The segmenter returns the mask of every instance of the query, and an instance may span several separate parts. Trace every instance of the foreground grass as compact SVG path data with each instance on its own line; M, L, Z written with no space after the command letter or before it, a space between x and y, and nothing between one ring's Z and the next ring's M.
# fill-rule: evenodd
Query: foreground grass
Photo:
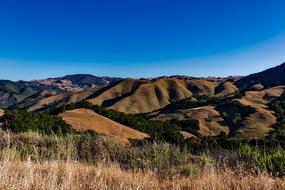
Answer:
M226 190L230 189L235 190L257 190L285 189L285 178L273 178L266 173L262 173L255 175L245 173L241 171L238 173L229 169L219 170L212 167L206 168L198 175L186 177L178 176L172 179L166 180L159 180L157 176L151 172L136 172L129 170L123 170L116 165L111 165L107 166L101 165L89 165L76 162L58 161L35 162L31 161L20 161L2 160L0 164L0 189L17 189L21 190L40 189L48 190L52 189L75 190L79 189L118 190L127 190L134 189L138 190L149 189L175 189L180 190L184 189L199 190Z
M51 135L45 135L34 132L25 132L15 133L5 130L0 130L0 189L34 190L41 189L59 189L66 190L93 189L97 190L122 189L149 189L206 190L210 189L215 190L256 190L285 189L285 180L284 175L270 175L270 171L281 171L274 174L282 174L285 159L281 150L270 154L265 154L256 149L249 146L242 146L238 152L233 151L223 155L220 151L216 156L205 153L198 155L193 155L189 150L165 143L148 143L135 146L118 144L112 139L90 133L74 134L68 134L63 136Z

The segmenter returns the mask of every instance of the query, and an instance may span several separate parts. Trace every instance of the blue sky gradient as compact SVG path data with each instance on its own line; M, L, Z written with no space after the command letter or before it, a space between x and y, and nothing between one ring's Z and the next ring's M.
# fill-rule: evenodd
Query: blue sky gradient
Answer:
M15 80L21 79L26 80L80 73L88 73L101 76L142 77L149 77L165 75L217 76L244 75L262 70L282 63L285 59L285 1L278 0L165 0L52 0L10 0L0 2L0 78Z

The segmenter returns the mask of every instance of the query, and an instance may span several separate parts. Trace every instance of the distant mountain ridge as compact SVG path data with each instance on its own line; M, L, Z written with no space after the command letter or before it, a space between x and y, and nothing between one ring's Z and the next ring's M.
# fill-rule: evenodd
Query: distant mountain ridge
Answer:
M74 75L69 75L62 77L55 78L51 78L39 80L33 80L33 82L49 86L52 86L58 88L62 90L71 91L79 91L95 87L101 87L109 85L110 83L122 80L122 78L110 77L100 77L89 74L76 74Z

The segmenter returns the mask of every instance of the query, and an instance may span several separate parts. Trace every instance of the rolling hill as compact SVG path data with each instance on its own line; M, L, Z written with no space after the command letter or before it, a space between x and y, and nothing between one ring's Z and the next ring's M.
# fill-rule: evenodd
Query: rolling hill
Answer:
M176 102L183 99L191 97L194 95L205 95L210 96L215 94L215 89L218 84L217 82L212 82L204 80L185 80L173 78L158 78L160 79L147 80L127 79L120 82L112 86L110 86L97 92L93 97L88 99L87 101L93 104L99 105L116 110L121 112L130 113L145 113L153 111L161 108L173 102Z
M167 121L175 121L179 123L183 123L182 134L189 137L195 135L209 136L226 135L230 138L235 139L258 139L266 137L273 131L278 119L270 104L276 100L285 95L285 64L242 78L224 79L226 78L209 78L205 79L181 76L163 77L148 79L134 79L128 78L124 79L105 77L95 77L91 75L73 75L59 78L49 79L43 83L38 81L28 82L21 81L17 82L7 81L0 81L0 107L6 109L25 109L29 111L47 111L62 105L84 101L110 109L128 114L142 114L152 120ZM68 111L65 115L70 121L74 115L80 122L98 119L105 125L111 124L89 110ZM105 127L103 132L127 138L128 135L119 134L111 130L107 132ZM63 85L62 81L69 81ZM84 126L86 129L91 126ZM54 85L54 81L59 84ZM187 131L184 130L193 127ZM46 83L48 80L51 84Z

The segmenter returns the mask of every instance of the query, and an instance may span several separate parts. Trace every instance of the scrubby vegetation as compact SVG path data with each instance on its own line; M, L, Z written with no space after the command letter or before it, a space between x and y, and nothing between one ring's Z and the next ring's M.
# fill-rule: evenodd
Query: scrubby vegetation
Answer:
M225 134L215 137L204 137L197 135L196 138L184 139L180 133L181 130L196 134L198 124L198 120L191 119L180 121L175 120L166 122L150 120L147 116L138 114L130 115L107 109L84 102L65 105L52 110L48 113L17 111L5 111L5 115L1 119L2 126L0 132L0 168L4 170L4 161L6 164L6 171L13 172L18 180L28 180L18 173L31 171L52 177L51 171L46 169L49 167L58 172L54 180L59 180L59 182L47 185L47 187L59 187L63 189L73 189L69 186L74 184L74 189L80 188L106 189L120 185L121 189L135 188L140 189L208 189L207 181L218 189L245 189L249 185L265 189L281 187L282 180L285 175L284 124L285 103L280 99L273 102L270 106L275 112L278 119L276 130L263 140L240 141L231 139ZM124 145L117 143L115 139L98 135L93 131L79 132L74 130L59 117L59 113L78 108L87 108L120 123L149 134L151 138L143 140L131 140L130 144ZM227 125L238 126L243 119L256 111L255 108L243 105L236 101L214 98L204 100L205 102L224 106L216 108L224 111L223 117ZM274 181L270 184L264 183L258 187L257 181L246 181L249 176L255 179L264 179ZM37 181L32 180L26 183L27 190L31 185L38 187ZM119 178L110 174L112 169L119 174L129 176ZM101 176L101 170L109 171L108 175L110 179ZM97 174L92 181L84 174L83 170L90 175ZM19 164L19 169L12 168L12 164ZM218 184L210 183L209 179L216 180ZM79 174L86 176L84 180L80 180ZM0 187L11 187L0 182ZM183 107L184 103L178 106L179 102L174 109ZM219 178L224 178L230 180L226 183ZM96 186L96 183L104 184L105 186ZM69 174L72 176L68 177L68 170L74 171ZM142 176L149 180L142 181ZM6 175L0 179L8 179ZM139 176L136 180L130 178ZM204 179L203 183L197 179ZM188 105L194 103L188 101ZM31 169L27 170L28 164Z
M283 148L285 148L285 102L284 98L280 98L282 99L278 99L272 102L270 106L271 106L272 110L274 110L275 114L277 118L277 122L275 125L275 131L271 133L268 139L269 141L273 141L278 142L282 145Z

